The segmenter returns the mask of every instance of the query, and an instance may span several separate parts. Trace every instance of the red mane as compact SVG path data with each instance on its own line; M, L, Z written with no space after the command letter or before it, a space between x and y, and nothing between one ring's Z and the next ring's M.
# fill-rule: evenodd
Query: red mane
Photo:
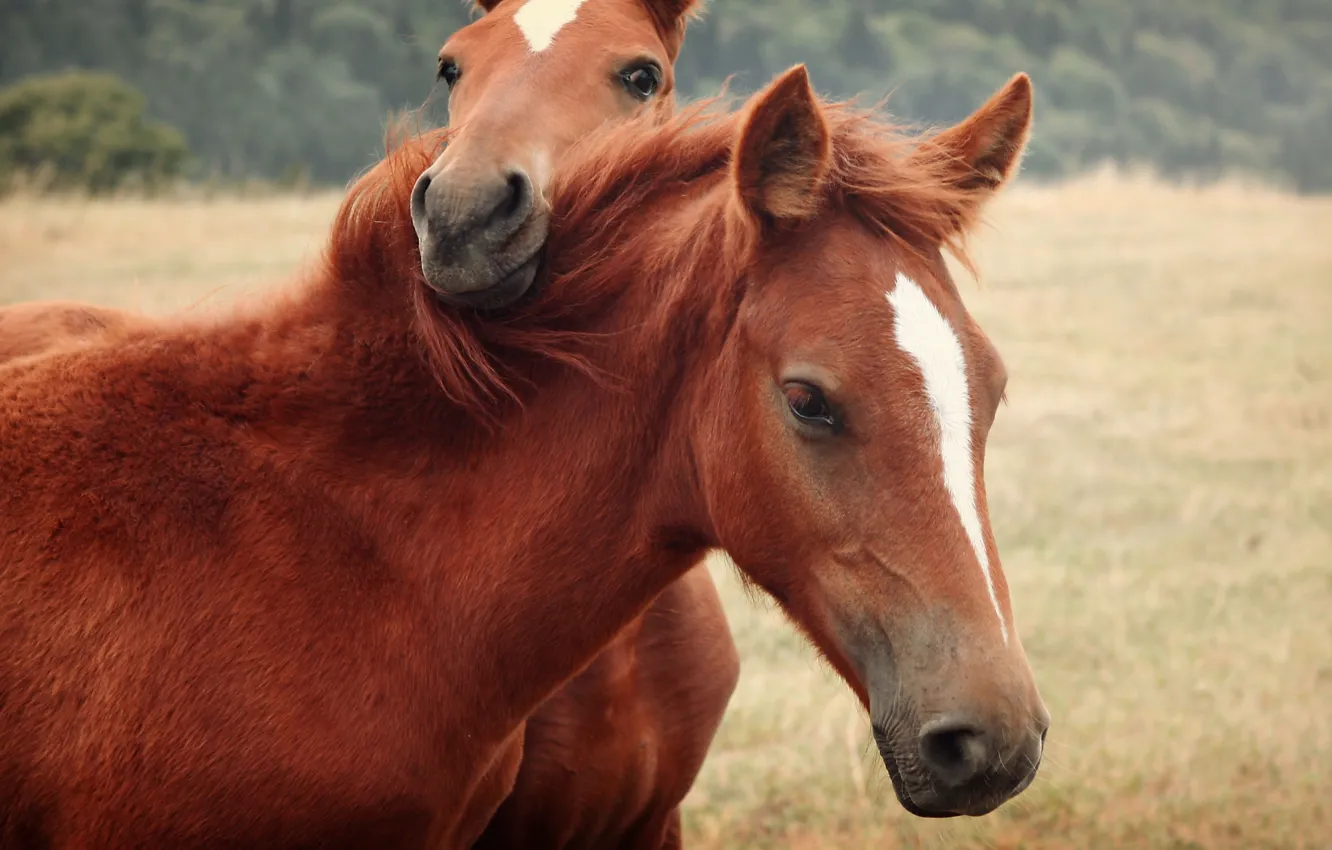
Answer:
M664 233L644 217L658 204L700 197L727 177L732 144L744 114L719 112L711 99L665 119L657 113L607 127L577 145L556 172L551 188L552 220L545 265L530 296L501 314L484 317L442 304L425 283L408 202L414 182L447 142L448 130L417 134L391 145L388 155L353 186L334 219L327 255L332 280L371 288L382 297L406 299L429 364L446 397L481 421L497 422L499 405L519 402L534 357L592 372L582 351L598 337L588 330L594 319L627 285L660 286L660 281L640 279L652 269L705 266L714 277L739 282L753 258L757 226L716 206L699 212L690 231ZM848 212L905 250L924 256L943 246L971 268L963 240L975 214L956 164L928 142L876 117L874 112L844 103L822 104L832 137L833 166L824 190L824 203ZM705 204L729 204L729 193L713 194Z

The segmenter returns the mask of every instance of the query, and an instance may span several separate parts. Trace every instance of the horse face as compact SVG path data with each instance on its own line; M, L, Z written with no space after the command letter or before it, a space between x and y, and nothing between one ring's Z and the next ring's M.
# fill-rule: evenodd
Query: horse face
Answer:
M743 571L773 595L856 691L869 710L879 748L902 805L919 816L982 815L1025 788L1037 772L1049 719L1015 628L1007 588L989 521L982 474L986 439L1007 380L1000 357L963 305L937 249L911 251L847 207L819 201L833 165L829 135L803 75L783 77L758 99L733 156L738 215L759 230L747 286L718 371L721 381L701 444L709 447L701 471L720 541ZM1003 179L1025 139L1031 92L1023 77L942 145L985 132L1008 134L975 158L963 145L956 151L969 173L997 166Z
M425 280L444 300L466 306L490 308L503 307L523 296L533 281L547 233L549 210L544 195L554 162L573 144L605 121L626 119L645 107L668 102L674 86L672 64L683 37L684 17L695 0L507 0L485 3L486 15L454 35L440 51L439 77L449 88L450 125L456 130L445 152L419 177L410 201Z

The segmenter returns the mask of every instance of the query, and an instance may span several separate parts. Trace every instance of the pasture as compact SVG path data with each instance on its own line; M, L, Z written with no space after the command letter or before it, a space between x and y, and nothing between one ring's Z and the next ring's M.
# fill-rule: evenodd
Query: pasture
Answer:
M993 525L1013 594L1016 621L1053 719L1046 761L1033 788L983 820L919 821L899 809L859 707L809 648L767 605L745 593L720 557L715 564L744 663L741 684L686 813L690 848L821 847L1102 848L1325 848L1332 833L1332 411L1332 199L1298 199L1253 187L1171 188L1142 179L1102 174L1057 187L1019 186L1000 198L975 244L981 282L958 275L964 298L1005 357L1010 375L1008 398L991 435L986 477ZM320 249L337 194L143 200L10 199L0 204L0 303L55 297L161 312L211 309L281 282Z

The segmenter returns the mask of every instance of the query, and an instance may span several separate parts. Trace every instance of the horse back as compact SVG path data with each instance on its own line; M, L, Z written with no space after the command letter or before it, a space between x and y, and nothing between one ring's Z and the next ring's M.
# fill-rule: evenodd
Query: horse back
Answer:
M27 356L37 355L71 346L88 344L147 324L149 320L114 308L60 301L18 303L0 308L0 363Z

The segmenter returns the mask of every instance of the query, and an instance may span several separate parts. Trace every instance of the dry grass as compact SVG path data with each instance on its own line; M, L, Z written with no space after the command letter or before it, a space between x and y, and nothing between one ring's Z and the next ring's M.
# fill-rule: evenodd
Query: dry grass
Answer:
M46 199L21 196L0 201L0 303L45 299L73 299L160 314L207 304L229 304L243 295L288 278L300 262L316 257L322 246L341 194L326 193L312 196L272 196L249 200L232 198L156 201L133 199L91 202L77 198Z
M985 285L964 285L969 304L1005 355L1011 374L1009 401L993 431L987 471L993 517L1023 637L1054 718L1047 764L1034 788L987 819L944 822L917 821L897 808L857 706L773 612L751 605L722 564L717 565L744 660L743 682L687 811L691 847L1326 848L1332 840L1332 276L1332 200L1299 200L1240 186L1191 191L1102 176L1058 188L1016 190L1000 201L977 247ZM0 206L0 302L40 298L75 298L160 312L232 296L280 278L317 251L336 197L250 201L81 203L19 200Z

